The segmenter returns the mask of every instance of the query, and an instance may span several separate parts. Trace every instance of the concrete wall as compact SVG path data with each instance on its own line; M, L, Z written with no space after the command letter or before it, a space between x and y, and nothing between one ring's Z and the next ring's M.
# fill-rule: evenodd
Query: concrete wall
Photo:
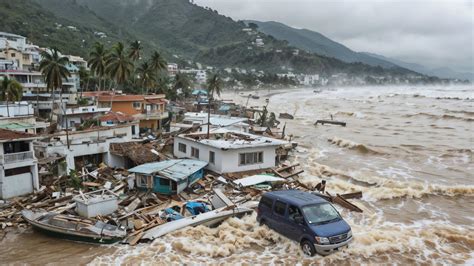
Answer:
M252 148L234 149L224 150L208 146L195 141L179 137L175 137L174 146L174 155L179 158L193 158L191 155L191 147L199 148L199 160L205 161L210 164L205 168L218 173L228 173L264 169L275 167L276 150L277 146L271 146ZM262 163L247 165L239 165L239 153L248 153L250 152L263 152L263 161ZM210 151L215 151L215 163L209 162L209 157ZM186 145L186 153L180 152L178 143L182 143Z
M0 185L0 198L6 199L9 198L21 195L24 195L33 192L33 178L31 173L26 173L12 176L4 177Z

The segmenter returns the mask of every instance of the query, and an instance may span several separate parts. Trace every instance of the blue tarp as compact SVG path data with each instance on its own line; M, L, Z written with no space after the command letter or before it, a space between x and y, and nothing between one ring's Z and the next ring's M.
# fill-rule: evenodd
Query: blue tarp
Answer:
M230 105L222 105L221 107L220 105L219 111L228 111L232 108L231 107Z
M165 210L164 208L165 218L168 221L173 221L178 220L184 218L182 215L172 208L166 208Z
M192 215L196 215L210 211L209 210L209 209L206 205L206 204L199 202L189 202L187 203L186 204L186 208Z

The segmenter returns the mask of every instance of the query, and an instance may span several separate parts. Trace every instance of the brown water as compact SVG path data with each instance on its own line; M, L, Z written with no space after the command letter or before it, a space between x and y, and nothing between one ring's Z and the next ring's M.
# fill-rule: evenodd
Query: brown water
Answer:
M166 236L149 244L141 244L135 247L117 245L112 248L96 247L88 248L68 242L60 255L56 255L59 241L53 245L48 241L30 240L38 236L29 234L19 234L17 239L29 239L25 243L10 240L7 254L0 255L0 261L53 262L63 263L68 259L79 263L106 264L170 264L174 263L207 264L251 264L255 263L284 264L377 264L381 263L418 264L474 264L474 173L473 155L474 93L472 87L453 87L395 87L341 88L316 94L311 90L296 90L271 96L269 106L270 111L294 114L295 120L280 120L287 123L287 131L299 145L295 154L297 159L306 169L300 181L313 185L324 179L328 180L328 190L334 192L363 191L364 199L354 201L365 210L363 214L353 213L337 207L353 229L355 240L347 249L325 257L308 258L301 253L299 245L256 223L254 215L239 219L229 219L220 226L212 229L204 227L189 228ZM318 119L329 119L332 113L334 119L348 122L347 127L312 125ZM247 99L232 92L223 96L245 104ZM266 97L250 101L249 105L262 105ZM25 249L30 252L14 252L14 248ZM4 252L5 239L0 248L0 254Z

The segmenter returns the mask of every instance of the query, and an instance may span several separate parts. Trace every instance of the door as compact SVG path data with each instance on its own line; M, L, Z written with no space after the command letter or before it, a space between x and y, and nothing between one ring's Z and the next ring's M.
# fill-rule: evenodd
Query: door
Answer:
M285 213L286 215L286 203L282 202L283 201L276 200L273 208L272 219L272 228L276 231L282 234L287 235L285 234L286 228L286 224L285 219L286 221Z
M291 239L298 241L299 241L300 237L304 232L306 230L305 227L305 222L302 213L298 207L291 205L289 205L288 210L288 215L286 221L286 225L287 231L286 229L287 236ZM303 218L303 222L302 224L297 222L297 218L295 217L299 217Z

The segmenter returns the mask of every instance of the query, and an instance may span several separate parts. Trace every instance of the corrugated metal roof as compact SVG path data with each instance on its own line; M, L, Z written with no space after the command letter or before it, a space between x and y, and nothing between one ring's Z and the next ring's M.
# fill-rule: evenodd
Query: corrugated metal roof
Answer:
M207 162L197 160L185 159L179 159L177 160L168 160L159 162L143 164L130 169L127 171L134 173L149 174L156 173L161 176L168 178L175 181L179 181L184 179L196 172L207 166Z

